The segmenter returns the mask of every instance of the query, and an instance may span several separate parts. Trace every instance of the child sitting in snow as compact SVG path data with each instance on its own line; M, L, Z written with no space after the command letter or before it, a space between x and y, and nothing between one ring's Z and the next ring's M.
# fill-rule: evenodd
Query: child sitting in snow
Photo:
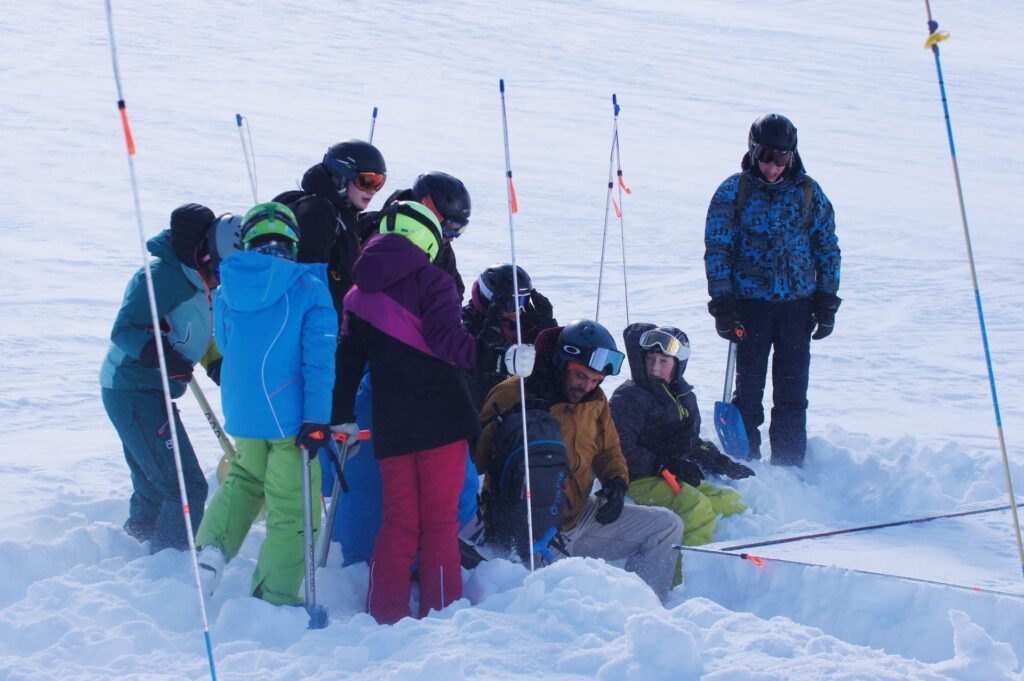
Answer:
M299 592L304 570L302 466L307 464L300 447L314 454L331 435L329 426L338 322L328 288L310 265L295 263L299 236L295 216L285 205L272 202L256 205L245 216L242 226L243 252L224 264L221 274L223 284L214 302L214 333L225 358L221 374L225 429L236 438L237 455L225 482L212 499L196 538L204 590L211 595L220 581L225 563L236 555L259 510L265 505L267 512L266 537L261 547L251 587L253 595L276 605L297 605L302 602ZM312 490L319 487L320 467L312 466ZM319 514L313 514L314 530L319 527Z
M702 481L706 474L722 475L735 480L754 475L752 470L721 453L714 444L700 438L700 415L693 387L682 378L691 349L686 334L674 327L657 327L649 323L636 323L625 328L623 335L633 379L617 387L610 400L610 406L630 475L629 495L637 504L662 506L672 509L684 520L683 544L691 546L710 542L717 523L716 514L728 516L745 510L737 492L728 488L720 489ZM662 475L665 470L678 481L680 489L677 494Z

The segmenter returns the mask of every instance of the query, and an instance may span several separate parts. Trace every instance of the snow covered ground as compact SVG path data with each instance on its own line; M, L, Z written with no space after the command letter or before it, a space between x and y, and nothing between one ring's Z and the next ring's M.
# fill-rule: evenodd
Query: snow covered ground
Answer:
M750 121L769 109L787 114L798 124L804 162L835 204L843 257L842 306L835 335L813 345L809 463L799 472L754 464L758 477L737 483L752 510L720 523L719 544L1008 504L935 78L921 3L869 0L859 3L709 1L489 3L485 2L211 3L186 0L177 3L114 3L115 23L147 233L164 228L170 209L189 200L240 213L251 201L233 115L241 111L252 123L262 199L289 188L333 141L366 134L373 106L381 108L375 139L389 162L389 189L406 186L423 170L443 169L464 178L474 197L473 226L456 246L465 278L509 255L497 78L506 78L512 160L521 207L516 219L518 256L563 321L594 314L611 126L611 93L619 96L623 170L634 193L624 203L631 318L680 325L694 346L687 374L708 413L720 390L725 350L708 317L702 261L704 211L717 183L737 169ZM823 568L687 553L685 584L664 608L637 578L596 560L570 560L534 573L504 561L490 561L467 576L466 599L426 620L379 628L362 610L366 567L329 565L318 582L333 619L327 630L306 631L306 615L246 597L262 529L254 531L208 606L220 679L372 678L831 679L1020 679L1024 650L1024 586L1007 511L753 550L760 556L839 567ZM98 368L125 283L140 263L102 4L48 0L8 7L0 18L4 292L0 308L0 679L209 678L188 557L167 551L152 556L122 532L130 485L119 442L98 401ZM1024 485L1024 361L1020 353L1023 238L1015 198L1024 165L1019 3L934 3L935 16L952 35L942 54L1014 480ZM615 330L626 322L618 238L613 233L600 319ZM192 439L211 478L220 450L188 395L179 401ZM862 574L841 568L887 573L1017 595L1003 595Z

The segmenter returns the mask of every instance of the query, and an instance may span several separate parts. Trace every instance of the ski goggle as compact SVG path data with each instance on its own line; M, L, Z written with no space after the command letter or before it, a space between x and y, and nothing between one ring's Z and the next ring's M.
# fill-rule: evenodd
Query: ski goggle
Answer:
M562 348L565 353L588 368L607 376L617 376L625 359L625 355L618 351L600 347L582 348L566 343Z
M511 312L524 309L529 299L529 294L522 294L517 296L514 303L511 299L507 301L505 308L507 312Z
M795 152L775 149L761 145L757 145L755 149L755 156L758 161L780 167L785 167L789 165Z
M359 189L367 192L380 190L386 182L386 173L370 172L358 172L352 181L355 186Z
M464 221L444 219L441 223L443 237L452 239L457 238L463 234L468 227L468 220Z
M656 350L665 355L673 357L681 361L687 360L690 355L690 347L671 334L659 329L650 329L642 334L639 341L640 347L645 350Z

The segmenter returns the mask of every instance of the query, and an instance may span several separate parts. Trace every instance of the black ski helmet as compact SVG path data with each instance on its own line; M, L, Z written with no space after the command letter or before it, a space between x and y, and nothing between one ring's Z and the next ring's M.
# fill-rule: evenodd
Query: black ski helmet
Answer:
M558 344L552 360L561 374L569 362L575 360L588 367L605 375L617 375L625 358L624 354L618 351L614 338L606 328L598 322L584 319L571 322L561 329L558 339Z
M513 291L513 266L508 263L496 263L483 271L477 281L479 293L485 301L490 301L496 296L511 296ZM516 266L519 296L526 296L533 290L531 278L527 272L520 266Z
M386 165L382 154L375 146L368 142L356 139L350 139L338 143L330 147L325 154L323 163L339 192L343 195L347 192L347 184L353 181L358 173L365 172L372 172L386 174Z
M781 114L770 113L761 116L752 124L748 136L748 148L750 161L753 165L757 158L757 147L762 146L781 151L795 152L797 148L797 129L791 121Z
M465 186L458 178L440 171L431 171L418 176L412 188L413 195L417 201L422 202L428 197L436 211L440 216L443 230L456 233L451 236L459 236L468 224L471 212L471 203L469 194Z

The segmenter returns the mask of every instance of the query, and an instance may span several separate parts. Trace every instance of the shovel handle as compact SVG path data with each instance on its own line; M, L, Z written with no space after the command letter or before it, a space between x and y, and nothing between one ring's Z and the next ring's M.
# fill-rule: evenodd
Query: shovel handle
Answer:
M681 487L678 482L676 476L666 469L662 469L661 474L662 476L676 495L678 495L681 491Z

